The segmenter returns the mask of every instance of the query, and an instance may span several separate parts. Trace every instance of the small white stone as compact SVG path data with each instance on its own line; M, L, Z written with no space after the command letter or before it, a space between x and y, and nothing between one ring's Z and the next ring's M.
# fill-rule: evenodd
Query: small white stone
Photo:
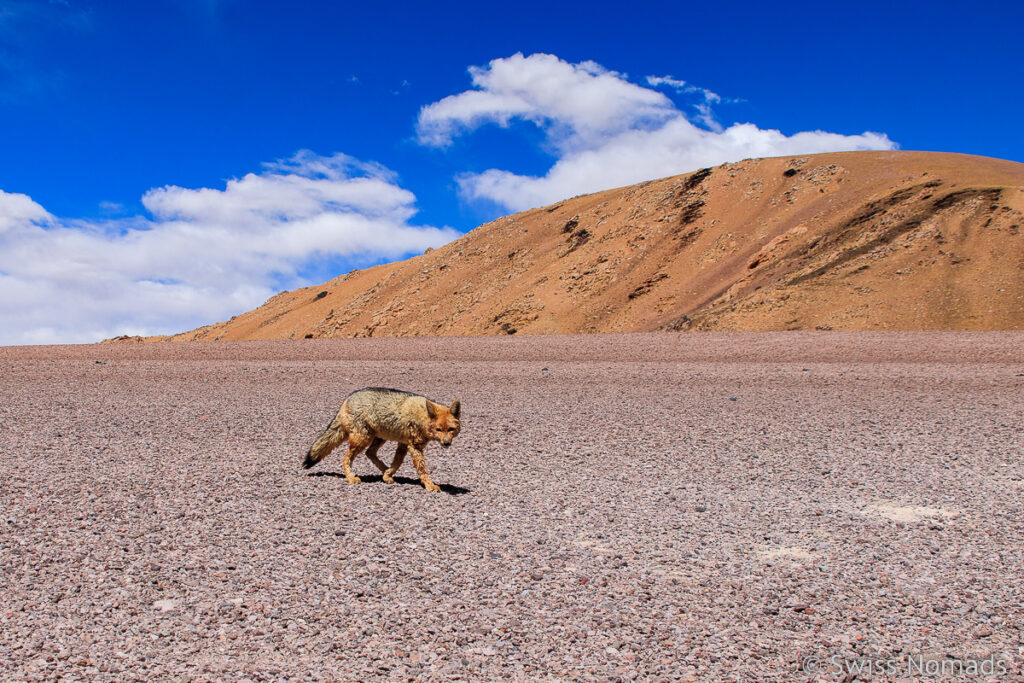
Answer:
M168 612L173 610L177 608L177 604L175 600L171 599L164 599L153 602L153 606L158 609L162 612Z

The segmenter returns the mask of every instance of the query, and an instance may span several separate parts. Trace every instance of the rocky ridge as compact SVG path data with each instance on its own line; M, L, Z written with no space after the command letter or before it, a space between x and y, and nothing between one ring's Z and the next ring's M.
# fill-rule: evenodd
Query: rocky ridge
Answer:
M494 220L444 246L407 260L351 272L321 285L280 293L254 310L226 321L162 339L202 340L706 330L1024 329L1024 164L974 156L920 152L849 152L749 160L584 196Z

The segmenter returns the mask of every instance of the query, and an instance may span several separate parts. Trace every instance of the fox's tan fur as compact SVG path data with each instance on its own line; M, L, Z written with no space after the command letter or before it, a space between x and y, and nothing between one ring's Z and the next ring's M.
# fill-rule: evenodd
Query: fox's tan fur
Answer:
M432 440L437 440L447 448L460 430L460 402L458 398L449 406L435 403L422 396L394 389L380 388L365 388L352 393L344 401L336 417L311 447L302 465L308 469L320 461L347 439L348 449L343 461L344 476L350 484L360 483L360 479L352 474L352 463L356 456L365 449L368 457L381 472L386 483L393 483L393 476L402 464L407 453L411 456L421 482L428 491L441 490L430 479L423 454L426 445ZM387 440L399 442L395 456L390 468L377 457L378 448Z

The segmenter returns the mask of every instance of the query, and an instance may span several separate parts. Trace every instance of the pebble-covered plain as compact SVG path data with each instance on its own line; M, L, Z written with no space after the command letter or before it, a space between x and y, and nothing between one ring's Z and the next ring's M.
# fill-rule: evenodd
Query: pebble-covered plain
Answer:
M994 658L1007 669L998 679L1024 679L1024 332L680 334L349 340L0 348L0 680L808 680L853 680L832 663L894 657L903 668L884 677L911 680L905 662ZM362 455L354 468L364 483L349 486L341 476L341 450L308 472L299 468L306 450L351 391L367 385L406 388L445 403L462 398L463 429L450 450L430 445L425 456L440 494L423 490L408 459L390 487Z

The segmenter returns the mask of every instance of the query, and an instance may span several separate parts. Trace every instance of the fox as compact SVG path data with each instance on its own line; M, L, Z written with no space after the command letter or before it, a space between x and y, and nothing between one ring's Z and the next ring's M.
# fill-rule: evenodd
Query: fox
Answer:
M347 439L348 449L343 460L344 476L349 484L357 484L362 481L352 473L352 462L365 448L368 459L382 472L384 482L390 484L394 482L393 476L401 466L407 453L411 456L420 481L427 491L436 492L441 489L430 479L423 453L428 443L436 439L446 450L460 431L461 401L457 398L448 406L431 401L424 396L392 388L370 387L354 391L345 398L335 418L311 446L303 463L304 470L313 467ZM377 451L385 441L397 441L398 445L392 464L388 466L377 457Z

